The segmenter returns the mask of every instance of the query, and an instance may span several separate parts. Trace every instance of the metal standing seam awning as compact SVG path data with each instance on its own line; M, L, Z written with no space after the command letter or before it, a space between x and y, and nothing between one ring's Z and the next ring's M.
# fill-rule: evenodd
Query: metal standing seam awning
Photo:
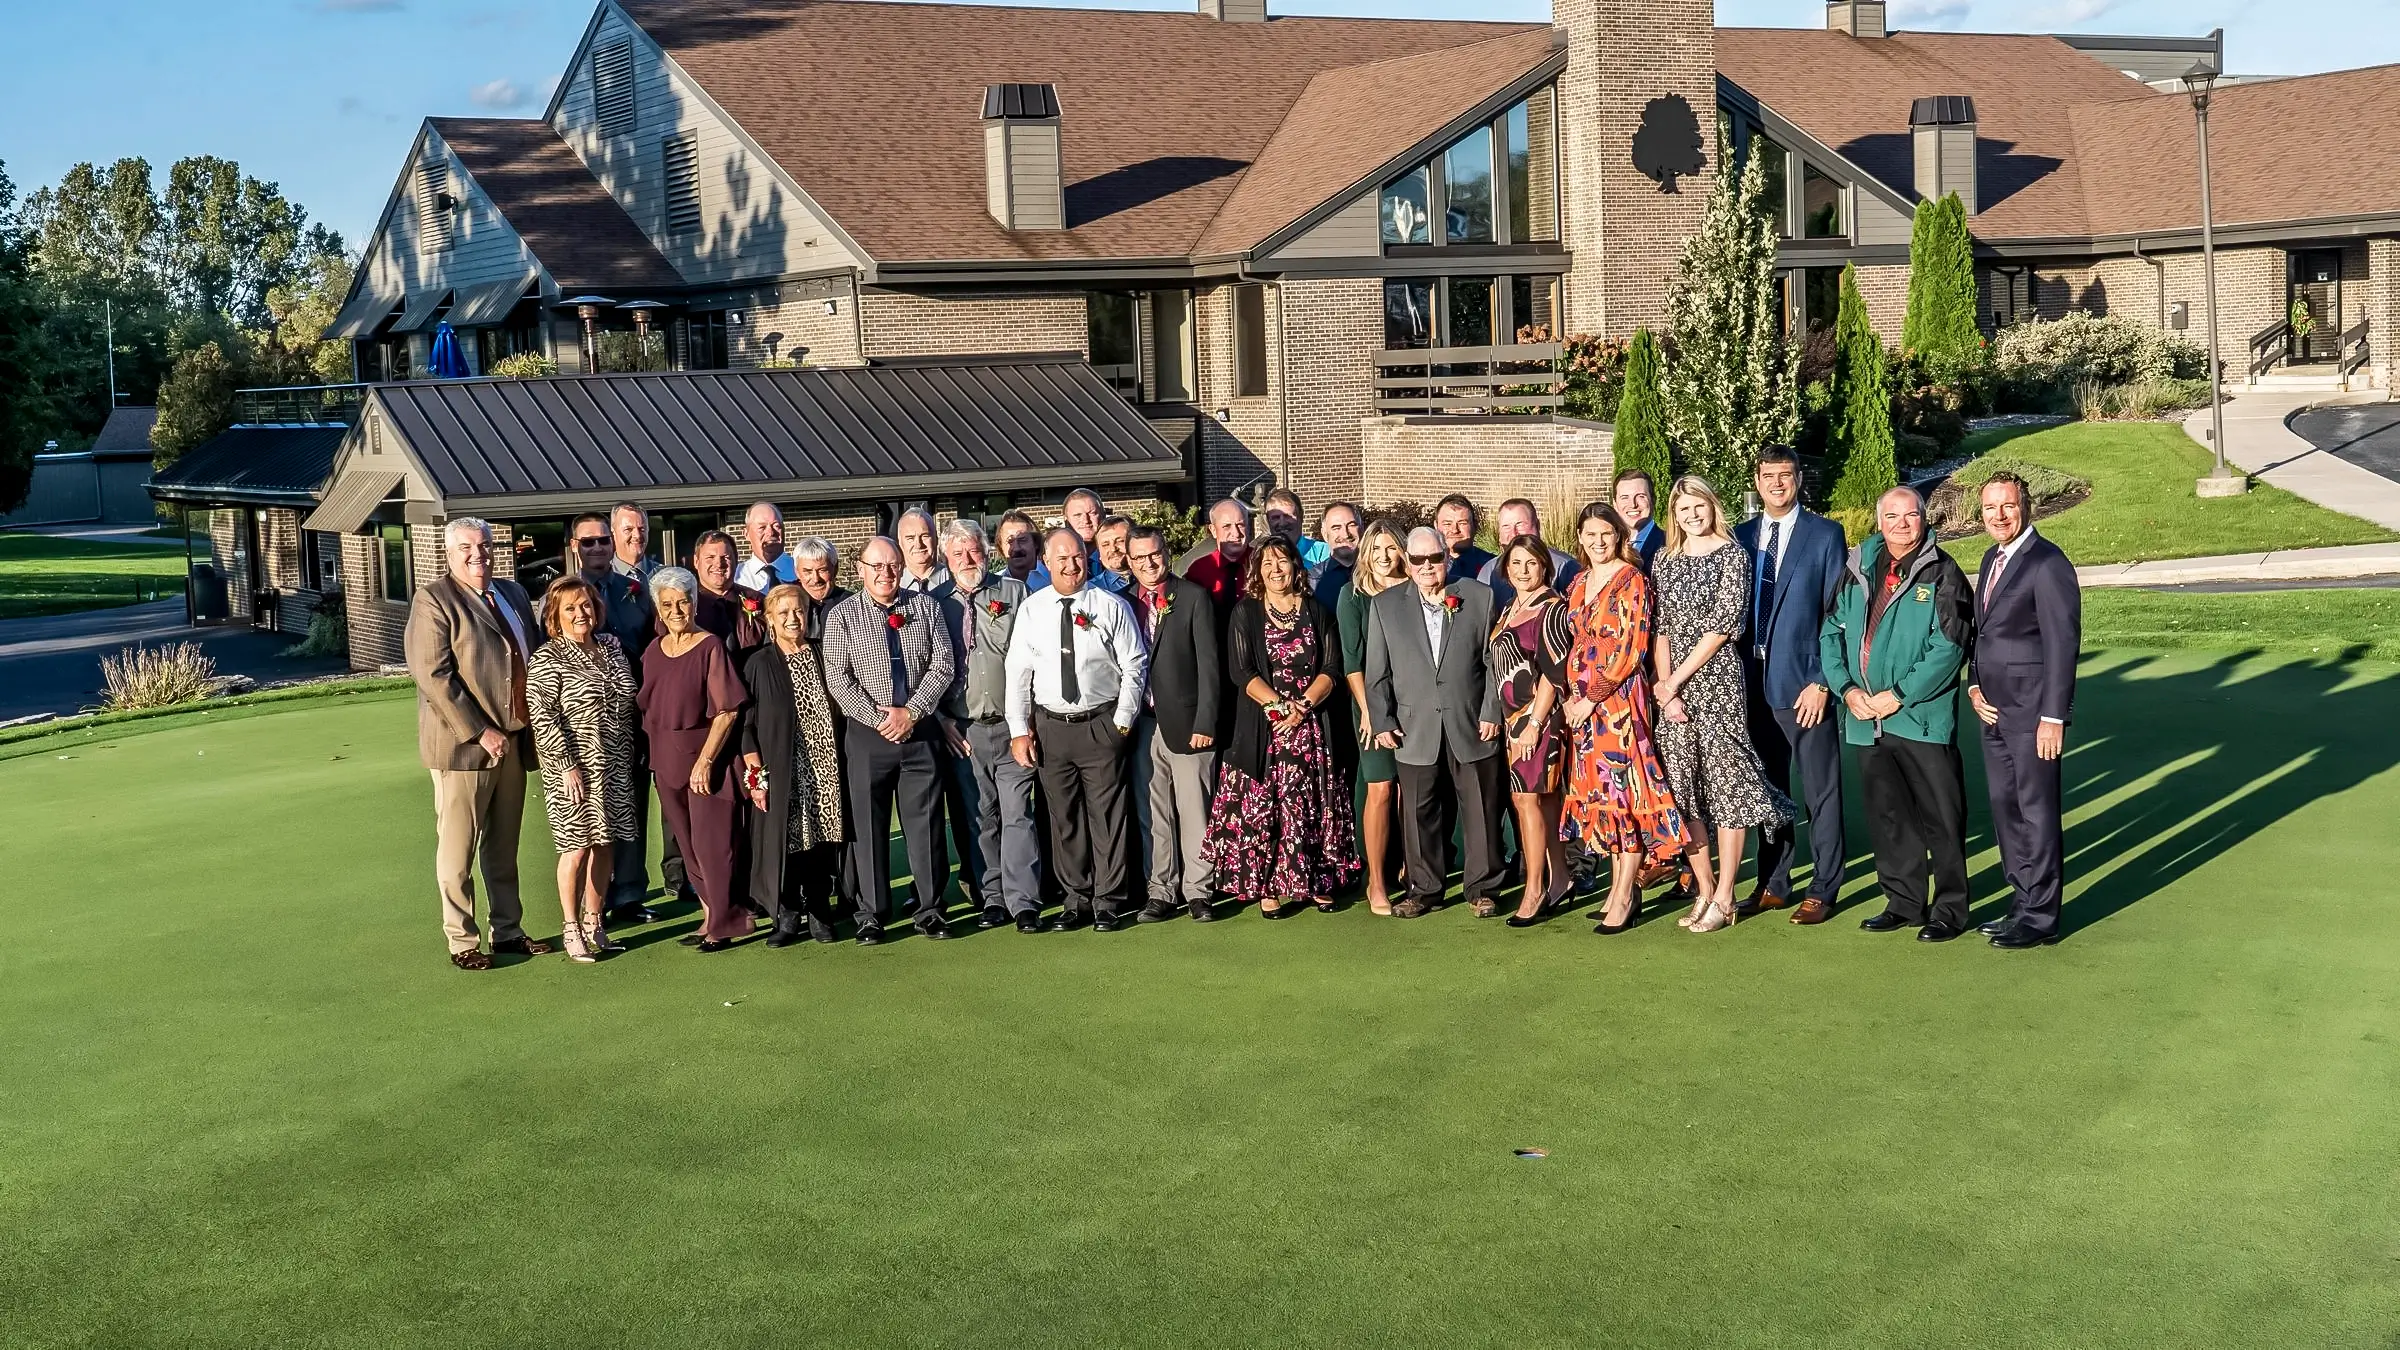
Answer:
M439 288L411 297L403 314L390 331L396 333L412 333L433 327L435 313L452 294L448 288Z
M302 523L302 529L341 534L353 532L371 516L403 477L402 472L383 470L359 470L340 476L328 487L321 503Z
M537 285L539 275L529 272L523 276L478 286L459 292L447 320L457 329L500 324Z
M326 338L358 339L370 336L379 325L396 310L405 306L406 295L381 291L363 282L358 292L344 306L324 332Z

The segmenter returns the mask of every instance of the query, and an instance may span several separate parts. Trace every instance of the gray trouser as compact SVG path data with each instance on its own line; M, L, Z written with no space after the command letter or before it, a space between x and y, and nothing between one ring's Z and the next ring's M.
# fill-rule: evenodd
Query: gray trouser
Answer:
M1131 797L1141 828L1143 854L1148 860L1147 898L1155 904L1168 906L1208 901L1213 887L1213 867L1204 853L1209 810L1217 778L1217 753L1213 748L1188 754L1175 753L1158 734L1155 716L1146 714L1136 722L1131 763L1133 777Z
M1005 723L969 724L963 730L971 753L966 757L950 756L950 766L964 811L979 823L972 836L975 857L964 864L969 879L980 878L980 894L973 898L982 909L1003 908L1013 916L1037 912L1040 907L1040 844L1034 819L1035 772L1019 764L1010 752L1010 736Z

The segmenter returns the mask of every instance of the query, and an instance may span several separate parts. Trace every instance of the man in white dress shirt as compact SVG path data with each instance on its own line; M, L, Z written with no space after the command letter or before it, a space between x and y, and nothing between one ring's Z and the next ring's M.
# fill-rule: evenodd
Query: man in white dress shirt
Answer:
M1139 621L1123 597L1089 584L1088 546L1077 531L1061 527L1045 536L1043 554L1051 584L1024 600L1007 652L1007 715L1016 761L1038 772L1051 819L1051 863L1064 894L1060 929L1077 927L1088 917L1096 931L1114 931L1129 879L1130 840L1126 744L1141 709L1148 660Z
M736 584L763 594L777 584L797 582L793 559L784 550L784 522L779 508L770 502L753 503L745 515L745 529L752 555L742 562L735 575Z

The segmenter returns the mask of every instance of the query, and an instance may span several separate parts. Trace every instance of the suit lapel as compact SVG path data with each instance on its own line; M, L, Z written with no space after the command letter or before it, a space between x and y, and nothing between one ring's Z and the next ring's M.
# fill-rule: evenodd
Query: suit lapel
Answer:
M1456 597L1455 582L1444 586L1442 594L1445 613L1442 630L1443 634L1442 648L1433 654L1434 668L1438 671L1443 663L1462 625L1463 601L1455 610L1446 603Z
M474 621L491 633L505 641L509 638L504 619L493 610L480 594L468 588L453 576L445 575L443 581L451 587L462 608L466 610Z

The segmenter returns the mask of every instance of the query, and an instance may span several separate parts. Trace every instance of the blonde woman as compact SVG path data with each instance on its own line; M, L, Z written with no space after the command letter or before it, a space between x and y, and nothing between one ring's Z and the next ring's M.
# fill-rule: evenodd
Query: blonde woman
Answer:
M534 652L525 672L528 715L542 773L546 811L558 857L557 873L565 949L571 960L587 964L623 947L606 934L602 918L603 895L612 874L613 849L639 838L636 814L641 808L634 729L636 681L618 638L601 630L602 596L599 588L578 574L555 581L544 594L541 619L550 639Z
M1704 847L1689 855L1696 882L1694 908L1678 925L1703 934L1734 923L1734 890L1749 828L1782 824L1792 819L1792 803L1769 785L1747 732L1747 699L1738 650L1751 595L1751 571L1746 552L1734 544L1719 498L1704 480L1687 475L1674 481L1667 494L1666 549L1652 566L1657 609L1653 666L1658 709L1657 740L1674 798L1697 843L1715 843L1713 864Z
M1398 526L1388 520L1376 520L1361 535L1353 580L1339 592L1335 611L1341 636L1342 666L1351 694L1351 715L1360 746L1359 770L1365 786L1360 825L1367 870L1366 896L1373 914L1390 916L1391 855L1396 801L1397 768L1393 751L1373 747L1365 725L1365 670L1372 596L1407 581Z

